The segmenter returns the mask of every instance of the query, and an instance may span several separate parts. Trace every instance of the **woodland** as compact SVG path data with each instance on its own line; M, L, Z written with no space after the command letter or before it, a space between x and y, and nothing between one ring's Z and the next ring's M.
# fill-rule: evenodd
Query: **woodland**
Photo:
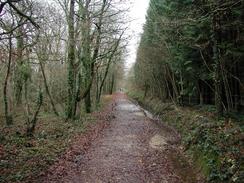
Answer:
M127 14L128 8L124 1L118 0L0 0L0 6L0 149L0 182L23 182L39 175L55 162L57 158L68 148L73 138L85 132L88 125L96 122L96 116L92 113L98 111L109 103L113 97L112 93L124 90L131 100L136 101L142 106L151 112L159 119L179 132L181 136L182 147L186 155L206 178L206 182L242 182L244 178L244 146L243 142L244 120L244 45L243 25L244 17L244 0L150 0L142 35L138 45L136 62L127 73L125 64L128 53L127 46L130 38L127 32L130 21ZM95 130L93 135L99 132Z
M243 15L243 1L238 1L222 0L216 1L198 1L186 0L182 1L152 0L148 11L147 20L139 47L137 61L135 67L135 83L145 91L145 97L148 93L152 93L163 100L171 99L175 104L210 104L215 105L218 115L222 116L224 112L239 111L243 108L244 87L243 84L244 79L243 72Z
M151 0L147 14L146 21L137 54L136 62L129 75L131 82L129 83L130 95L146 107L153 111L169 124L175 126L182 134L183 140L189 152L195 159L202 168L211 182L237 182L243 180L243 160L239 157L243 156L243 125L244 120L243 116L244 102L244 67L243 40L244 2L240 0ZM175 109L171 106L177 106Z
M120 76L119 70L122 65L122 57L126 43L124 37L125 26L121 26L123 22L122 13L126 10L114 8L115 3L110 0L98 1L93 1L89 0L76 2L75 0L67 1L56 1L55 4L41 1L11 1L1 2L1 69L2 93L3 109L6 125L11 125L15 123L15 115L18 113L23 113L27 122L27 126L26 133L31 136L34 132L40 110L50 111L57 116L62 116L68 120L80 117L80 113L83 103L86 112L90 113L93 106L99 105L101 96L103 92L112 93L116 87L115 86L116 81Z
M1 181L19 181L29 176L31 167L38 169L45 169L42 165L38 164L38 159L45 159L44 164L50 163L55 155L61 152L69 140L68 135L84 130L85 121L89 121L90 118L88 114L100 107L102 94L110 94L117 89L117 80L123 76L123 57L127 43L125 34L126 26L125 20L126 10L119 1L105 0L57 0L53 1L23 0L0 0L0 77L1 89L0 99L1 103L0 112L1 130L0 135L1 169ZM24 162L32 157L36 160L34 164L21 167ZM28 147L33 147L37 140L40 145L31 153ZM17 156L22 157L21 161L13 163ZM40 136L45 140L40 142ZM41 149L44 145L46 149Z

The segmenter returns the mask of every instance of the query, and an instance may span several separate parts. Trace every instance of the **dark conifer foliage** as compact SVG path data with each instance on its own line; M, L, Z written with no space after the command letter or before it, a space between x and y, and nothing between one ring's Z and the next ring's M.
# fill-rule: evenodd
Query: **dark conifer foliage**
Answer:
M178 104L215 104L217 112L220 117L224 112L239 111L244 104L244 75L242 74L244 70L243 37L243 0L203 0L199 1L191 0L151 0L147 15L146 23L139 47L136 63L134 67L135 78L135 82L138 87L145 91L145 96L149 93L164 100L171 100Z

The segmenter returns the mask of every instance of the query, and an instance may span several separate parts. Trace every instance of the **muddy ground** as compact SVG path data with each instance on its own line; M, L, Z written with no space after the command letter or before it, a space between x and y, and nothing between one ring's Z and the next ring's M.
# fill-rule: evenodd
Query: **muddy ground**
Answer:
M187 158L183 155L180 143L180 137L175 130L164 125L162 122L149 118L143 109L139 106L131 102L124 94L119 93L114 95L114 99L108 110L102 114L99 122L94 126L83 136L79 137L75 140L73 145L59 161L54 165L41 177L35 182L82 183L194 183L201 182L200 177L194 168L190 164Z

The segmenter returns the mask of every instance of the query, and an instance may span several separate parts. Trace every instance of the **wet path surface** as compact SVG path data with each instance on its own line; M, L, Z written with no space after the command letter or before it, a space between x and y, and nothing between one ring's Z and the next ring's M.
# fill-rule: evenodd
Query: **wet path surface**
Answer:
M153 120L146 117L144 111L139 107L128 100L124 95L121 94L117 96L113 109L113 116L110 122L110 127L103 130L101 136L92 142L86 153L78 155L73 158L72 171L68 172L57 181L57 180L51 178L45 182L53 182L108 183L167 183L196 182L194 175L187 176L183 174L186 170L189 174L193 170L187 164L177 158L180 162L174 162L168 157L172 156L176 157L178 152L175 145L179 140L177 134L171 130L173 129L159 127ZM182 171L178 171L177 169L185 169ZM181 164L181 166L175 165L176 164Z

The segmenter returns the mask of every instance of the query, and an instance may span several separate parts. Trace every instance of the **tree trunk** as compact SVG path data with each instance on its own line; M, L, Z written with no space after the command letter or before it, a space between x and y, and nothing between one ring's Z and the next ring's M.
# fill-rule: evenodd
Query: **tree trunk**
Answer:
M213 14L213 58L215 65L215 81L214 79L215 85L215 103L218 117L223 115L222 94L222 85L221 66L221 52L219 46L221 42L221 38L220 21L220 16L218 12Z
M56 109L54 102L50 93L49 88L47 82L46 76L45 74L44 67L41 60L39 61L41 62L39 62L42 74L45 87L46 92L49 98L52 108L53 111L56 116L60 116L59 115Z
M14 92L15 94L15 102L17 106L21 104L22 102L22 93L24 82L22 67L23 65L23 51L24 47L23 32L22 27L20 27L18 31L17 46L17 62L14 74L15 78Z
M107 77L110 65L112 60L112 55L108 62L104 75L104 76L101 82L99 89L98 96L98 100L97 102L99 105L101 97L102 93L102 91L105 81Z
M150 86L146 84L144 94L143 100L144 99L148 96L147 95L148 91L149 87Z
M235 109L238 113L239 112L241 104L240 105L241 100L240 89L240 84L238 80L234 78L233 81L234 79L234 97L235 103L234 101L235 105ZM237 76L237 78L241 78L239 77L240 73L239 70L238 63L236 63L234 68L234 72Z
M91 113L91 92L90 89L85 98L85 108L87 113Z
M8 83L10 72L12 57L12 39L10 34L9 41L9 55L8 60L7 71L4 84L3 93L4 103L5 113L6 125L8 126L12 124L13 122L12 115L9 114L8 99L7 93L8 93L7 91L8 87Z
M75 63L75 41L74 36L75 32L74 27L74 21L75 9L74 11L75 5L75 0L70 0L70 9L68 21L68 30L69 34L68 47L68 97L66 113L68 119L70 119L74 118L75 114L74 104L76 99L76 88L75 69L74 67Z
M98 100L99 102L99 89L100 79L98 71L96 73L96 102L99 103Z
M42 93L40 88L39 91L37 104L37 108L33 116L31 121L29 121L29 123L27 127L27 131L26 132L27 136L33 136L33 134L35 130L36 125L38 118L37 118L40 111L41 107L43 103L43 98Z
M24 88L24 92L25 106L25 113L27 120L27 129L30 128L30 122L31 124L30 115L30 109L28 97L28 81L25 81Z
M198 100L200 100L199 103L201 107L204 103L203 95L202 91L200 91L199 96L200 99Z
M80 95L81 91L82 77L80 73L78 75L78 81L77 86L78 84L76 94L76 99L74 105L74 115L73 113L74 117L77 113L78 112L78 116L80 116L81 109L79 103L80 105L81 97ZM78 108L78 111L77 110Z
M112 77L112 79L110 89L110 93L108 94L112 95L113 93L114 85L115 81L115 77L113 72Z

